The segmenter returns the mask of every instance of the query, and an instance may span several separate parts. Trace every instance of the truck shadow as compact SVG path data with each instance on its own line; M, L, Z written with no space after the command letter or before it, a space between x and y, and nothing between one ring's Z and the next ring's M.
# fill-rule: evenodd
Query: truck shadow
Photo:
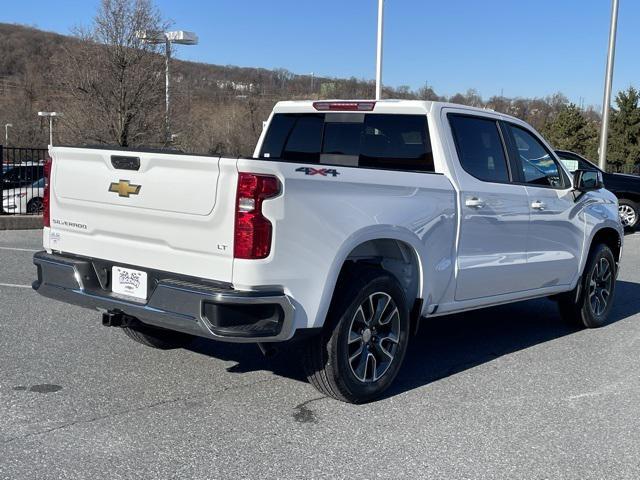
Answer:
M560 317L556 303L547 299L538 299L428 320L423 323L418 334L409 347L402 370L385 396L392 396L428 384L493 360L502 356L581 331L581 329L566 324ZM640 312L640 284L618 280L616 287L616 298L609 323L604 328Z
M564 323L560 317L555 302L545 299L538 299L470 312L424 320L416 337L412 339L402 368L396 380L384 397L390 397L420 387L493 360L499 357L581 331ZM255 345L223 343L199 338L189 347L191 351L228 361L237 362L226 370L238 374L261 370L270 371L277 375L306 382L301 366L297 345L285 345L280 355L273 358L265 358ZM618 280L616 295L610 325L640 312L640 284Z

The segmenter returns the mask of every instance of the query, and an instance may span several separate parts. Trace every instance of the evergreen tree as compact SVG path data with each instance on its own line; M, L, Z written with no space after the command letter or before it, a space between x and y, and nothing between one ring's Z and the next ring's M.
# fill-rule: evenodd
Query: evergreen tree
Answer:
M545 124L542 132L546 139L557 149L568 150L581 154L589 158L594 158L597 152L597 141L598 135L596 126L585 117L583 113L575 104L571 103L562 107L556 116L549 122Z
M633 87L629 87L627 90L619 92L616 98L617 109L613 112L608 143L607 163L613 166L616 171L626 167L629 171L640 164L640 93Z

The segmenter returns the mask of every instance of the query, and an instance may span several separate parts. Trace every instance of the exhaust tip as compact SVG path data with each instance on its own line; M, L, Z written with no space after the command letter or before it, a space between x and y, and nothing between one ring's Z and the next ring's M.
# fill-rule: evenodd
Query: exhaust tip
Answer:
M257 343L257 345L260 350L264 356L266 358L270 359L275 357L279 353L279 349L276 347L270 344L261 343Z

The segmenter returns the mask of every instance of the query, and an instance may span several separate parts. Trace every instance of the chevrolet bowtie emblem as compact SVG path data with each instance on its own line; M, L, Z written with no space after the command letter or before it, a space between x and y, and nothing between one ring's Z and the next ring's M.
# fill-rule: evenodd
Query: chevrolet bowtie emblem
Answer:
M117 183L111 183L109 187L109 192L118 193L119 196L127 198L131 195L138 195L141 189L141 185L136 185L132 184L127 180L121 180Z

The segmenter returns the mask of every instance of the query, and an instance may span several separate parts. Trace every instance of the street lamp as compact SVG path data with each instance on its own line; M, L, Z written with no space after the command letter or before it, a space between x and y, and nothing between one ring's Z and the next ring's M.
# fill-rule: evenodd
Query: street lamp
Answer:
M165 138L167 142L171 142L170 117L170 93L169 89L170 79L170 69L171 47L172 43L183 45L194 45L198 44L198 38L195 33L186 31L171 31L167 32L151 31L136 32L136 36L145 43L154 44L165 44Z
M54 118L62 117L63 115L62 113L58 112L38 112L38 116L43 117L48 117L49 119L49 146L53 146L53 124Z
M382 66L383 44L383 24L384 4L384 0L378 0L378 10L377 33L377 44L376 67L376 92L375 99L380 101L382 94Z
M13 124L9 123L6 123L5 126L5 146L8 146L8 128L13 127Z
M611 95L614 64L617 26L619 4L619 0L612 0L612 5L609 38L605 81L604 96L602 110L602 122L600 138L599 155L599 167L606 172L606 160L608 140L608 132L610 112Z

